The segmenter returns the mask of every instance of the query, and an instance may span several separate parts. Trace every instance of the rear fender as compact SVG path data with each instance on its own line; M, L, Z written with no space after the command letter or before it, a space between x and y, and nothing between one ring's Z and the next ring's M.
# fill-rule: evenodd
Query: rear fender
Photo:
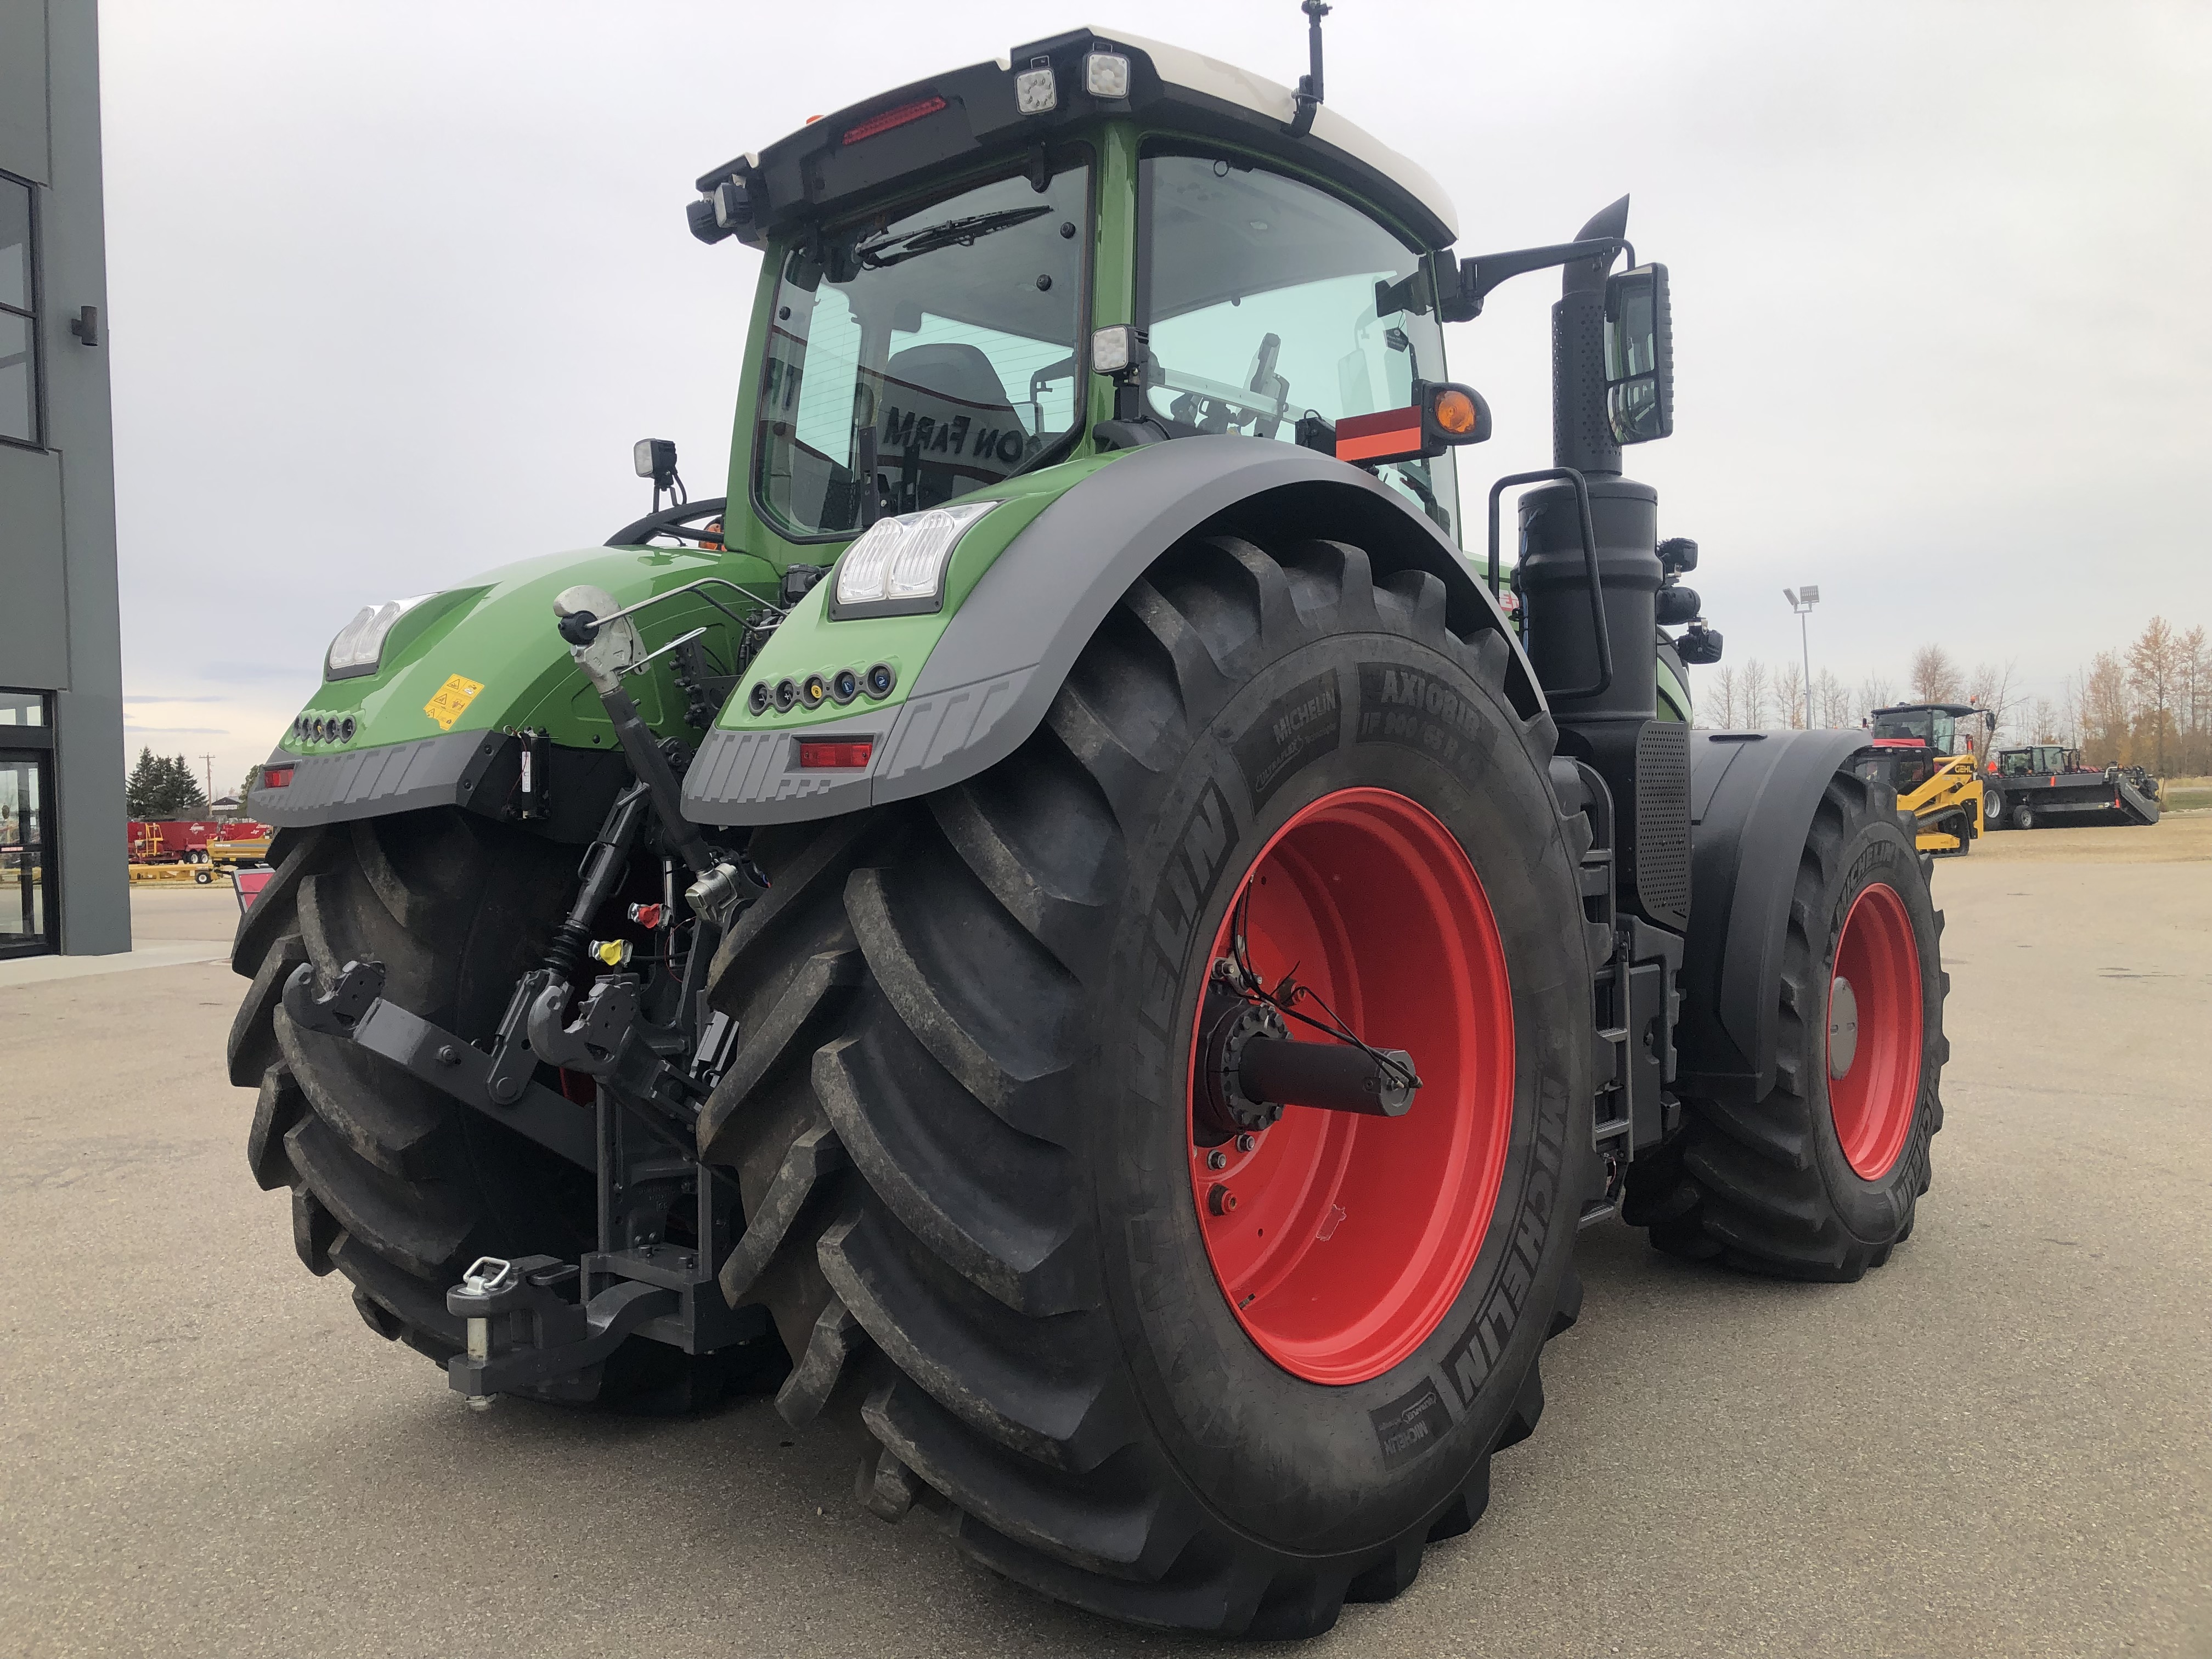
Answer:
M1194 533L1220 530L1275 545L1317 537L1342 538L1367 550L1380 576L1410 567L1433 572L1444 585L1449 625L1464 635L1488 628L1512 645L1507 691L1524 720L1543 711L1543 699L1516 639L1466 560L1441 530L1370 473L1312 450L1274 441L1220 434L1152 444L1086 471L998 552L921 658L905 665L896 696L874 708L751 714L743 696L753 678L805 674L851 658L860 624L829 618L823 584L786 620L705 742L685 781L686 814L708 824L758 824L818 818L932 793L987 769L1011 754L1036 729L1080 652L1124 593L1162 554ZM866 768L812 772L800 766L799 739L869 739L873 745Z
M1779 985L1790 901L1812 819L1828 783L1867 743L1863 732L1840 730L1752 734L1694 732L1691 741L1692 902L1684 960L1682 1024L1677 1035L1680 1092L1739 1104L1762 1098L1774 1085L1779 1016Z

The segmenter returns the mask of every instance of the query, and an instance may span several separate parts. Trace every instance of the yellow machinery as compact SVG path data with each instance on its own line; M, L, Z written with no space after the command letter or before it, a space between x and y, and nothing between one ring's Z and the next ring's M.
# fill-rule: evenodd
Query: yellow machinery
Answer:
M1897 791L1899 809L1913 813L1917 828L1917 848L1925 852L1968 854L1984 823L1984 793L1978 755L1996 724L1990 712L1974 705L1922 704L1895 706L1875 711L1872 720L1872 755L1862 757L1858 769L1863 775L1887 781Z

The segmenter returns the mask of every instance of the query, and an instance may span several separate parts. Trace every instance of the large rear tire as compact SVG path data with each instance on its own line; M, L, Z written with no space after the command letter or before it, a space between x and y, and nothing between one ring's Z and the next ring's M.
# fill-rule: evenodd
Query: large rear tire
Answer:
M541 957L574 883L574 852L453 808L280 833L270 850L276 873L240 921L231 963L252 984L234 1021L227 1051L232 1082L259 1091L247 1149L253 1175L264 1189L289 1188L295 1249L311 1273L342 1274L364 1323L441 1364L465 1343L464 1326L445 1310L444 1295L477 1255L547 1253L571 1261L595 1246L595 1192L591 1176L345 1039L296 1029L280 1006L283 981L304 961L326 987L347 961L374 959L386 966L385 994L412 1012L474 1041L495 1031L516 978ZM635 1339L606 1362L601 1376L545 1392L566 1399L596 1384L596 1402L646 1412L681 1411L714 1398L726 1364Z
M1570 1261L1579 1201L1589 1189L1590 1004L1575 876L1587 829L1562 815L1547 781L1550 720L1509 703L1504 639L1448 630L1442 584L1414 570L1377 580L1359 549L1313 542L1275 554L1224 537L1177 549L1133 587L1091 642L1036 736L1000 768L917 803L754 836L771 889L724 945L712 993L746 1035L701 1125L704 1152L737 1169L750 1224L722 1273L733 1297L767 1303L796 1363L778 1405L794 1424L823 1409L857 1410L874 1441L859 1474L860 1500L890 1519L920 1500L946 1511L965 1550L1004 1576L1094 1612L1158 1626L1298 1637L1328 1628L1343 1601L1387 1599L1413 1579L1426 1543L1467 1529L1486 1504L1490 1454L1531 1432L1542 1404L1537 1353L1580 1304ZM1300 826L1301 915L1253 922L1279 942L1317 929L1301 976L1322 975L1378 1043L1412 1049L1425 1085L1407 1118L1358 1121L1340 1164L1290 1152L1276 1165L1339 1187L1334 1201L1270 1203L1264 1149L1245 1164L1249 1214L1316 1233L1263 1271L1210 1232L1194 1175L1191 1059L1201 995L1234 893L1291 856L1273 838ZM1446 975L1442 917L1480 893L1510 969L1487 1007L1498 1021L1458 1046L1435 1024L1394 1023L1427 962ZM1386 1340L1365 1342L1348 1300L1301 1333L1294 1304L1261 1319L1247 1273L1311 1287L1329 1249L1408 1288L1365 1307ZM1389 963L1330 885L1355 873L1333 846L1365 848L1393 872L1366 896L1404 918ZM1453 859L1468 871L1441 908L1401 902ZM1456 1156L1449 1176L1388 1163L1395 1148Z
M1632 1164L1625 1219L1648 1228L1655 1246L1675 1255L1800 1279L1851 1281L1885 1261L1912 1231L1917 1200L1930 1185L1929 1139L1941 1127L1940 1073L1948 1052L1942 1022L1948 981L1940 966L1941 920L1887 790L1841 772L1826 787L1800 858L1781 977L1777 1073L1771 1092L1749 1107L1686 1099L1684 1129L1656 1153Z

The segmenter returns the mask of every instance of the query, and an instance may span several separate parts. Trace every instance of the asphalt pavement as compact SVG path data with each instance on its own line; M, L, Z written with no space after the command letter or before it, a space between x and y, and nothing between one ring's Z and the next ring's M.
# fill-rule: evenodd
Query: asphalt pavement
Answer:
M1472 1534L1431 1549L1419 1582L1391 1605L1357 1607L1302 1653L1321 1656L1996 1656L2212 1655L2212 1433L2206 1410L2212 1256L2212 820L2170 818L2158 829L2001 835L1936 871L1952 988L1947 1123L1915 1236L1884 1268L1850 1287L1781 1285L1671 1263L1622 1226L1584 1237L1585 1316L1547 1354L1547 1412L1536 1437L1497 1459L1491 1510ZM428 1363L366 1330L338 1283L300 1270L283 1195L259 1193L243 1166L252 1096L224 1081L220 1048L241 984L217 963L0 984L0 1653L13 1655L1102 1655L1221 1650L1222 1643L1122 1629L1051 1605L966 1564L925 1515L888 1528L852 1504L853 1430L787 1431L763 1399L688 1422L592 1418L511 1401L472 1416ZM232 895L178 890L134 895L143 939L185 944L228 937Z

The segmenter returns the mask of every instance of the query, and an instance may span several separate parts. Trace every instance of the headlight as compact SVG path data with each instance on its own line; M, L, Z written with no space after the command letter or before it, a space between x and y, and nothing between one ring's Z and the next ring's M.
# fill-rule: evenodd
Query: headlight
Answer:
M427 594L362 608L331 642L325 659L325 680L334 680L368 675L377 672L386 640L398 618L431 596Z
M942 605L944 574L951 553L968 529L998 503L987 501L942 507L878 520L837 561L831 613L836 617L922 613L937 611Z

